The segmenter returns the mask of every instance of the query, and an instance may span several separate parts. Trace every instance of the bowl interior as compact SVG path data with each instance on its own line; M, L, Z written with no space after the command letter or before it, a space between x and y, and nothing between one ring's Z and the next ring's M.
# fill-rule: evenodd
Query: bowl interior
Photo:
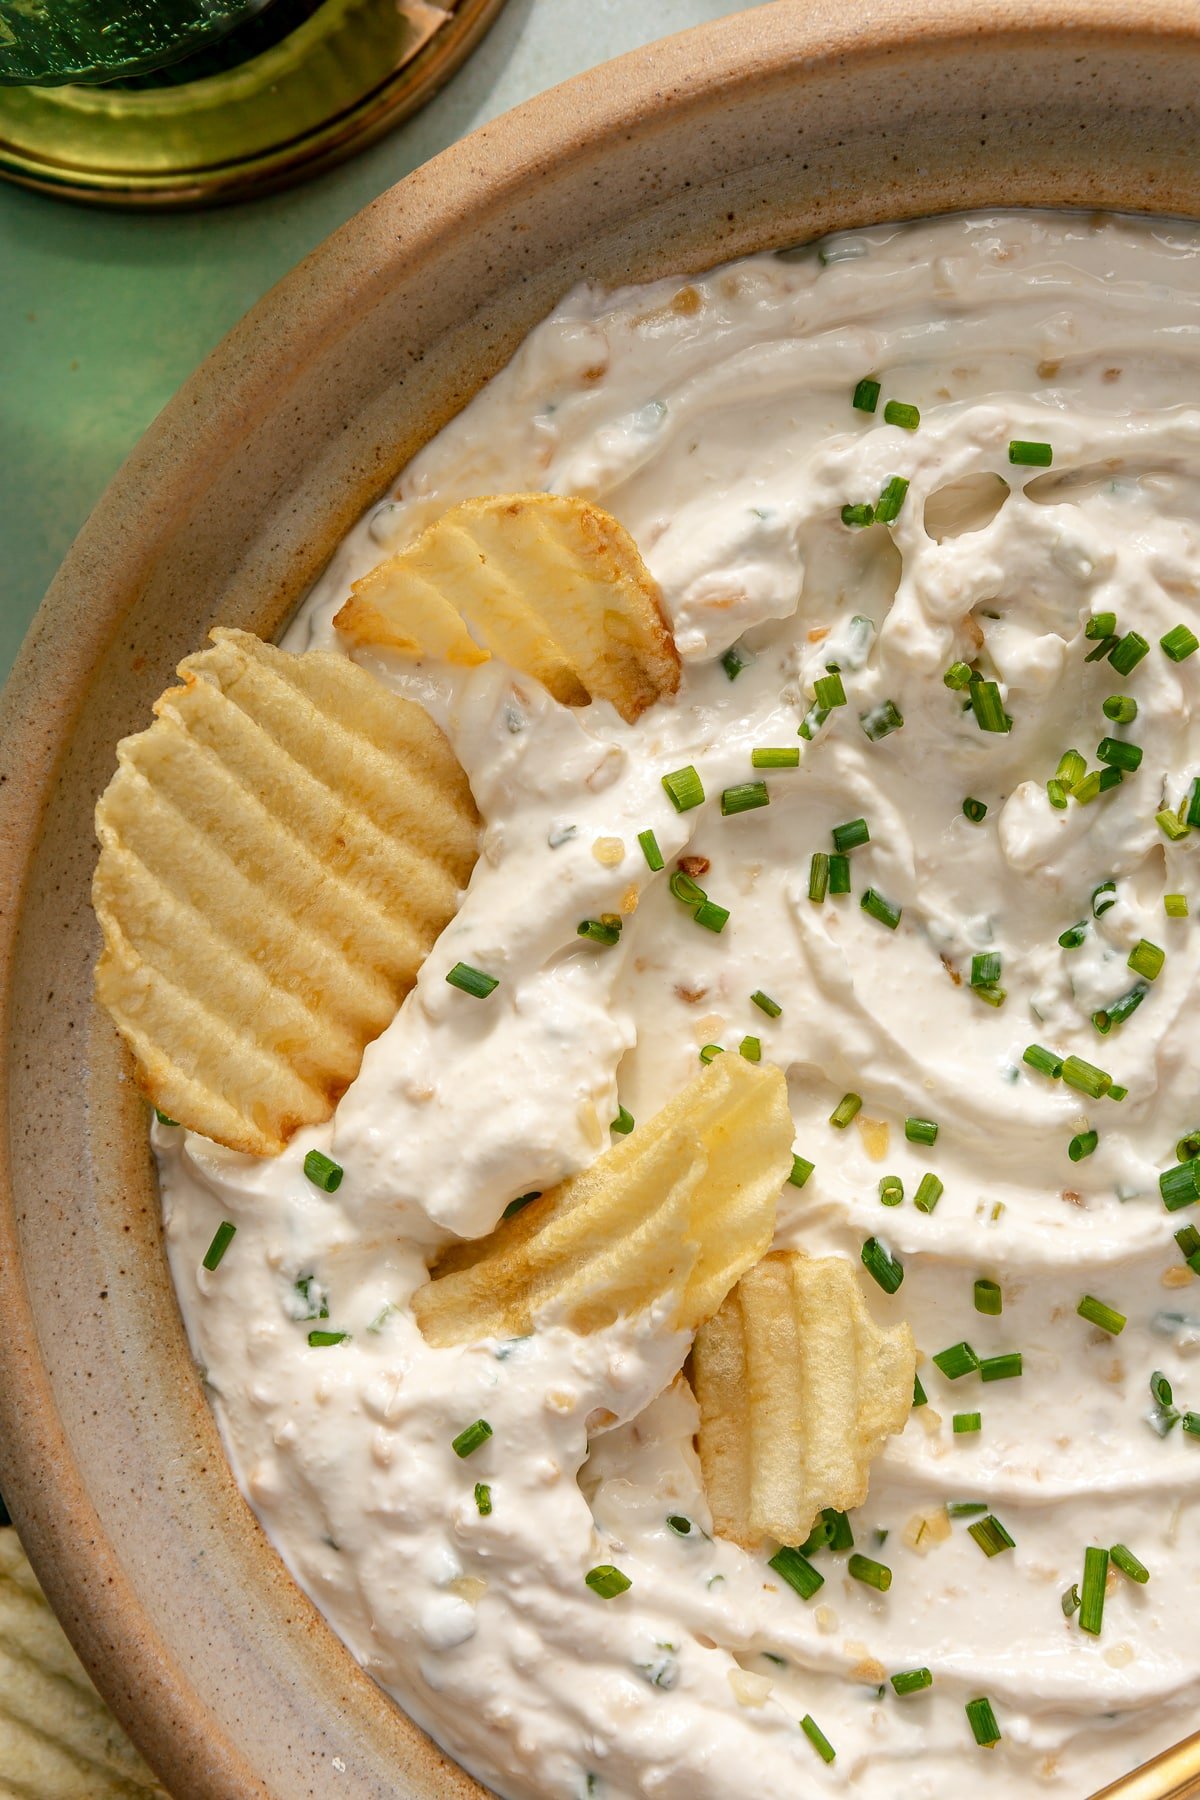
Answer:
M276 633L350 523L577 279L616 283L699 269L743 252L805 240L830 229L963 207L1047 204L1200 215L1200 159L1194 135L1200 19L1189 3L1158 5L1150 23L1115 1L877 4L855 24L844 6L779 0L610 64L488 126L381 198L310 257L220 347L148 433L85 528L44 605L6 695L0 730L0 908L7 1105L0 1161L0 1479L42 1579L102 1691L177 1796L449 1797L479 1793L363 1674L286 1574L233 1485L187 1349L165 1266L144 1112L112 1030L92 1004L91 813L122 734L140 727L176 664L218 622Z

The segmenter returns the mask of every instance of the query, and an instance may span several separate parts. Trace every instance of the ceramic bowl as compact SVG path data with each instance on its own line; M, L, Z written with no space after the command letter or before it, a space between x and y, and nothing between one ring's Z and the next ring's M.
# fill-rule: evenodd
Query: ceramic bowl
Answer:
M352 521L576 280L639 281L844 227L961 207L1049 205L1200 215L1200 15L1192 1L967 0L777 0L606 65L490 124L386 193L312 254L223 342L144 437L87 524L45 601L6 694L0 741L0 1079L0 1481L49 1595L103 1693L178 1800L436 1798L479 1794L360 1670L286 1573L233 1484L187 1348L164 1261L145 1115L114 1033L92 1004L92 804L112 771L116 739L146 722L151 702L214 621L277 632Z

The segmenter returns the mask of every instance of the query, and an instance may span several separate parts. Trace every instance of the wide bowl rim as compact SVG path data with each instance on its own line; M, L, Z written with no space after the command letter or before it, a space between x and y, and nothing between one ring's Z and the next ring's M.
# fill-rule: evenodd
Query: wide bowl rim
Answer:
M631 52L535 97L459 141L359 212L270 290L198 368L143 436L91 514L42 603L0 700L0 1028L9 1043L13 976L25 885L58 773L89 686L162 543L150 520L168 519L204 487L205 471L307 357L317 357L347 313L374 305L397 257L435 262L440 242L501 209L548 166L592 164L623 133L649 143L722 97L771 85L797 66L868 64L933 47L1045 39L1122 48L1200 45L1200 15L1188 0L1167 0L1151 19L1125 0L908 0L882 0L861 18L829 0L773 0ZM152 1719L163 1693L162 1646L139 1620L136 1600L113 1556L108 1583L88 1585L82 1577L109 1543L56 1408L18 1254L17 1210L7 1136L0 1140L0 1457L8 1500L33 1562L98 1681L137 1740L153 1739ZM226 1768L229 1793L268 1792L230 1750ZM61 1473L53 1489L40 1483L37 1471L50 1463ZM109 1662L123 1672L119 1691L107 1679ZM190 1728L199 1738L206 1725L197 1715Z

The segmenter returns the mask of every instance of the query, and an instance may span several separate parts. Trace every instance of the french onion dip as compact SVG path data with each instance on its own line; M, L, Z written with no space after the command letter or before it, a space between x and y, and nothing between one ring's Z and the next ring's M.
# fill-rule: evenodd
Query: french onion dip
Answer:
M261 1161L156 1123L170 1264L235 1475L286 1564L363 1666L455 1757L505 1800L781 1800L840 1791L875 1800L1089 1793L1189 1730L1200 1693L1200 1213L1200 1054L1190 1017L1200 975L1200 606L1200 236L1168 223L1014 212L874 229L646 287L574 290L347 539L283 642L346 651L330 621L354 581L462 497L547 490L596 500L630 531L661 589L685 668L679 693L627 726L605 702L572 711L496 659L470 670L360 650L359 662L442 724L468 774L484 824L480 858L459 911L329 1123ZM787 1072L797 1163L780 1196L776 1246L851 1259L881 1323L909 1320L921 1353L912 1416L872 1469L868 1501L806 1552L824 1583L806 1599L760 1555L715 1538L700 1479L682 1342L654 1309L582 1337L548 1316L529 1337L431 1349L408 1306L439 1246L488 1233L511 1204L586 1166L718 1054L758 1058ZM345 1172L332 1192L304 1175L314 1148ZM484 998L446 981L459 963L496 981ZM617 943L579 937L581 920L622 916ZM215 1270L201 1264L222 1221L237 1233ZM671 889L680 860L712 908ZM607 1596L584 1579L603 1565L628 1582ZM888 1587L853 1575L846 1537Z

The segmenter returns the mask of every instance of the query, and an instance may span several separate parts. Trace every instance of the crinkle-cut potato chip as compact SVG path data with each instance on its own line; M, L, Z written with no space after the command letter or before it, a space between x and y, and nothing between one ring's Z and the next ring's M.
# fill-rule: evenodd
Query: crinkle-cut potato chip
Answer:
M15 1530L0 1528L0 1800L166 1800L165 1794L100 1699L56 1621L23 1554Z
M786 1545L802 1544L823 1507L844 1511L864 1503L871 1462L888 1436L902 1430L910 1412L916 1368L915 1345L906 1322L881 1330L871 1318L852 1264L839 1257L811 1259L793 1251L769 1254L740 1281L714 1317L698 1333L692 1356L693 1383L700 1412L699 1455L716 1534L754 1550L766 1536Z
M455 1246L443 1255L429 1284L413 1295L413 1312L427 1340L436 1346L528 1333L545 1310L582 1334L601 1329L621 1314L633 1315L667 1296L677 1295L673 1327L691 1331L714 1312L735 1281L763 1255L772 1240L778 1195L791 1166L793 1128L783 1072L730 1055L715 1060L659 1111L584 1170L520 1210L484 1239Z
M540 681L561 704L578 707L592 698L607 699L630 724L653 702L679 688L680 663L656 584L628 533L610 514L579 498L541 493L476 498L453 506L406 548L357 582L333 623L353 641L470 664L492 654Z
M105 943L96 972L97 992L138 1060L140 1082L156 1106L180 1123L232 1149L276 1154L299 1126L327 1119L359 1068L364 1047L388 1025L435 939L453 916L476 859L479 821L464 773L443 734L419 705L394 695L344 657L325 653L290 654L241 631L213 630L213 646L179 664L183 684L160 696L153 725L118 746L118 770L95 810L101 852L92 892Z

